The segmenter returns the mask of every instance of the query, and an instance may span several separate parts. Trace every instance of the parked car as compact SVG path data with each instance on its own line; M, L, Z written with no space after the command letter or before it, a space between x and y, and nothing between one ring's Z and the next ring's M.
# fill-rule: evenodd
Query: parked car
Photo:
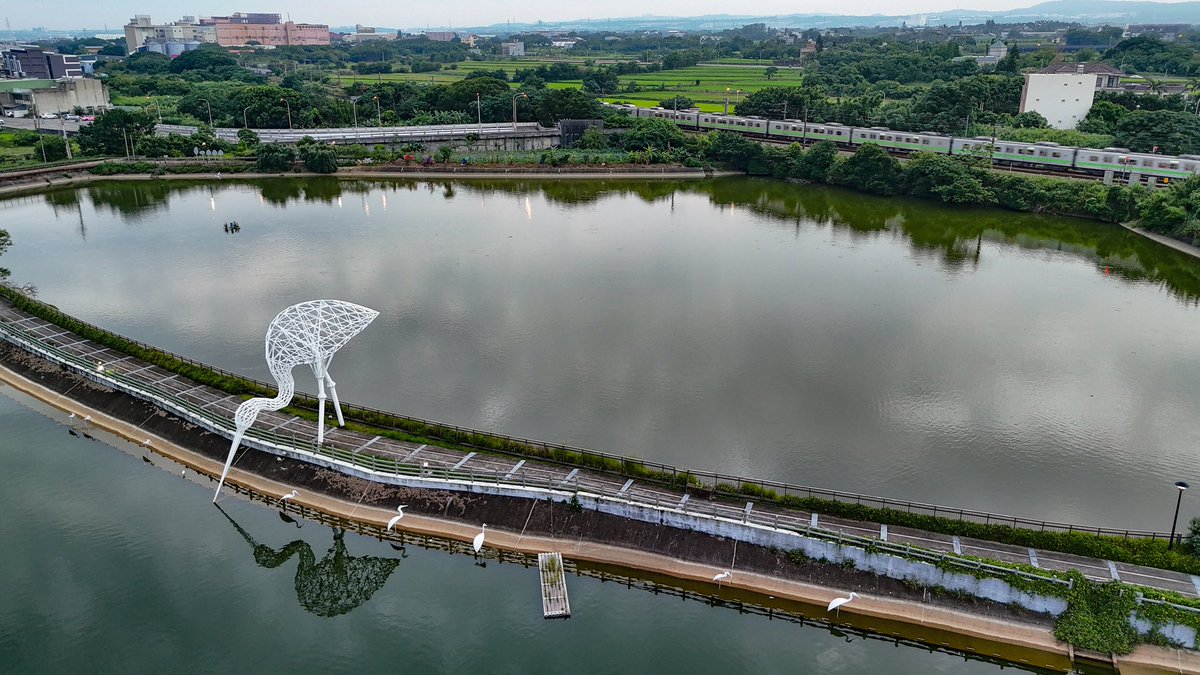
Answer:
M41 119L56 119L57 115L55 113L45 112L38 115Z
M82 118L80 115L72 114L64 114L62 119L69 121L78 121Z
M84 122L91 122L95 121L95 115L85 115L80 117L79 121Z

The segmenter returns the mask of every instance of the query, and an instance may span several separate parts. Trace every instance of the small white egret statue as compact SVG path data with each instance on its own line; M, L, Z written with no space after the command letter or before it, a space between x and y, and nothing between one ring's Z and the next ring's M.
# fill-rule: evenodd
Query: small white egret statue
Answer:
M93 419L89 416L91 415L85 415L83 419L86 422L91 422L92 420Z
M407 505L402 505L397 507L397 511L399 515L392 517L389 521L387 525L387 531L391 531L399 520L400 520L404 517L403 509L407 507Z
M827 608L827 612L837 609L838 610L837 614L840 615L840 606L850 602L853 599L859 597L857 593L851 592L848 597L843 598L841 597L833 599L829 604Z
M713 577L713 581L718 583L718 586L720 586L721 582L732 577L732 571L724 571Z
M473 546L476 556L478 556L482 548L484 542L486 530L486 524L482 524L481 532L474 537L473 542Z
M76 414L72 412L72 413L69 414L69 419L74 419L76 418Z
M151 443L151 439L144 439L140 445L140 446L145 447L149 447Z
M341 300L317 300L295 304L281 311L269 324L265 338L265 352L270 372L278 384L278 395L273 398L252 398L239 405L234 416L236 432L213 499L215 503L243 436L262 410L280 410L293 399L295 384L291 371L297 365L308 364L317 378L319 407L317 444L323 443L326 383L332 396L339 426L345 426L334 382L327 371L335 353L379 315L377 311Z
M283 495L279 498L279 502L283 502L292 499L296 498L298 496L298 492L294 489L288 493Z

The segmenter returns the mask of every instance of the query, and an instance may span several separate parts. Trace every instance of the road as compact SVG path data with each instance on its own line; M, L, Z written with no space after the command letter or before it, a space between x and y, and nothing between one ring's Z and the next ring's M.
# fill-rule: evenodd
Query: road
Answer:
M65 129L68 134L75 134L83 123L58 119L11 118L5 117L0 119L0 126L6 129L13 129L34 130L35 126L43 130L59 132Z

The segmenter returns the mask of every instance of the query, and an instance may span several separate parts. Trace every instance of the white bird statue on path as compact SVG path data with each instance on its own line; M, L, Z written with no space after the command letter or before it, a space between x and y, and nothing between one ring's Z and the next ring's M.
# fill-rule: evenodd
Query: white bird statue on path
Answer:
M332 396L339 426L345 426L334 383L327 370L335 353L379 315L377 311L341 300L317 300L295 304L281 311L269 324L265 338L265 353L270 372L278 384L278 395L273 398L252 398L239 405L234 416L236 432L213 499L215 503L244 434L263 410L280 410L292 400L295 392L295 384L291 371L297 365L310 365L317 380L319 403L317 445L323 443L326 383Z
M403 505L396 507L399 515L392 517L389 521L387 525L387 531L391 531L399 520L400 520L404 517L403 510L408 505Z
M840 606L850 602L853 599L859 597L857 593L851 592L848 597L841 597L833 599L829 604L827 608L827 612L837 609L838 611L838 615L840 615Z
M481 532L474 537L473 544L474 551L477 556L480 552L484 542L486 530L486 524L483 524Z
M296 498L298 495L298 493L294 488L290 493L282 495L279 499L281 503L288 500Z
M713 581L718 583L718 587L723 580L731 578L733 572L729 571L724 571L713 577Z

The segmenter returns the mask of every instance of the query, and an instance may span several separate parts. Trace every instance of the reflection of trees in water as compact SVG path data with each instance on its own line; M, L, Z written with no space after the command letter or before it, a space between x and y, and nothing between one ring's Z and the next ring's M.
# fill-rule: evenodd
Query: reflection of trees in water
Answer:
M135 222L147 216L163 211L169 210L169 202L171 198L187 192L197 191L201 188L193 187L189 188L171 184L166 181L146 181L134 183L116 181L96 183L85 188L90 202L97 211L107 210L120 215L128 222Z
M299 559L295 579L295 587L298 601L308 611L322 617L331 617L345 614L368 601L374 593L382 588L401 560L369 556L350 556L344 541L344 529L333 528L334 543L324 557L318 560L309 544L302 540L296 540L277 550L259 543L218 506L218 510L228 519L252 548L255 561L258 565L270 569L279 567L297 555Z

